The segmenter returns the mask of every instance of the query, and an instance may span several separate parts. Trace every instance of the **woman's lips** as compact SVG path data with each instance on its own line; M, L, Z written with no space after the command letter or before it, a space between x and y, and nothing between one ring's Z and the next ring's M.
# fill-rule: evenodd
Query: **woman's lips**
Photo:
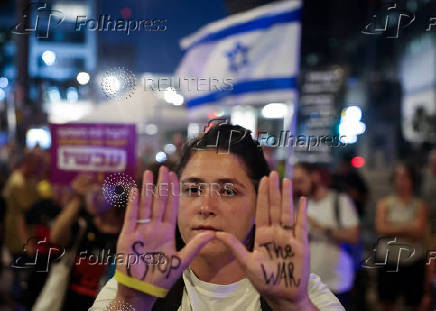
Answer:
M193 227L193 231L197 231L201 232L206 231L213 231L217 232L218 231L223 231L221 230L211 226L199 226L194 228Z

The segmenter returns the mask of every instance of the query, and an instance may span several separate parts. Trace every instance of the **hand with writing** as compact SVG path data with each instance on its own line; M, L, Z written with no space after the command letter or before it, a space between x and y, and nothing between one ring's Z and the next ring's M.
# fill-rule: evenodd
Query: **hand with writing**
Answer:
M282 190L280 190L278 173L274 171L267 177L263 177L259 185L256 206L256 216L255 246L252 252L247 251L246 247L233 235L223 232L217 232L215 236L229 247L245 272L246 276L257 290L274 310L318 310L310 301L307 289L310 271L308 236L307 231L307 215L306 198L301 198L299 202L298 215L294 223L291 181L285 177L282 186Z
M127 257L126 261L117 260L116 269L127 276L144 281L159 288L170 289L202 247L215 237L213 232L199 234L186 245L181 251L177 252L175 245L175 229L179 205L179 185L176 173L168 171L166 167L162 166L159 171L157 187L153 189L153 173L148 170L144 172L141 199L136 188L132 189L130 194L123 227L117 243L117 256Z

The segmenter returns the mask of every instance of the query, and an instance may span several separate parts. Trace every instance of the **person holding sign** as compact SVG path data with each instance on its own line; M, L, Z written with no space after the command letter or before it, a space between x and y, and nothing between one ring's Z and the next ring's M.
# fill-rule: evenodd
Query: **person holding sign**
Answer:
M99 294L91 310L315 310L344 310L337 299L316 275L310 274L306 201L303 197L299 203L298 214L295 220L292 199L291 181L285 177L280 187L278 172L269 170L261 149L245 128L228 124L222 124L211 127L208 132L187 144L181 159L178 176L164 167L160 167L156 190L150 194L146 186L152 184L153 174L149 171L144 172L142 192L132 191L125 217L124 225L117 244L117 253L136 254L144 259L132 265L118 262L114 279L110 280ZM175 245L177 226L184 244L183 249ZM147 260L147 256L164 258L158 262Z

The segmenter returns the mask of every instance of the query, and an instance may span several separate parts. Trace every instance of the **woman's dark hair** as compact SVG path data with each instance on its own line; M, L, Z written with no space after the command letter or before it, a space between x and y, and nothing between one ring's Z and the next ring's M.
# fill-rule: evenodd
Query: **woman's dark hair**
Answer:
M217 153L231 153L235 155L244 162L247 169L247 174L249 178L253 180L257 192L257 185L261 178L269 175L270 169L266 161L260 144L252 138L251 131L240 126L226 123L221 123L211 127L208 131L196 138L188 142L183 149L177 172L179 177L192 156L196 151L207 150L216 150Z
M399 162L395 167L391 175L391 183L394 183L395 178L396 170L399 167L403 167L405 168L410 179L412 183L412 189L414 194L416 194L418 190L419 186L419 177L417 171L417 169L409 162Z
M213 126L205 133L187 143L182 150L182 154L177 171L178 175L181 176L183 170L195 152L203 150L214 150L218 153L231 153L235 155L244 162L247 170L247 175L252 181L257 194L257 187L262 177L269 175L270 169L264 156L263 151L259 143L252 138L251 131L240 126L226 123L221 123ZM177 226L176 233L176 246L179 251L184 245L180 233ZM254 247L254 237L255 229L254 225L250 234L247 249L251 251Z
M330 173L327 167L319 165L318 163L304 162L299 162L295 164L294 164L293 168L300 168L309 174L309 175L313 173L318 172L320 175L321 182L323 186L329 187L331 182Z

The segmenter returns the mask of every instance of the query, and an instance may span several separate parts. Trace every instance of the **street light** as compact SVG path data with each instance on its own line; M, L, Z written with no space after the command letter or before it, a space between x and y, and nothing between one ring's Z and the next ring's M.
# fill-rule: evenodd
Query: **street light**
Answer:
M84 85L88 84L88 83L90 79L90 77L88 73L86 72L80 72L78 73L76 78L78 82L80 85Z

